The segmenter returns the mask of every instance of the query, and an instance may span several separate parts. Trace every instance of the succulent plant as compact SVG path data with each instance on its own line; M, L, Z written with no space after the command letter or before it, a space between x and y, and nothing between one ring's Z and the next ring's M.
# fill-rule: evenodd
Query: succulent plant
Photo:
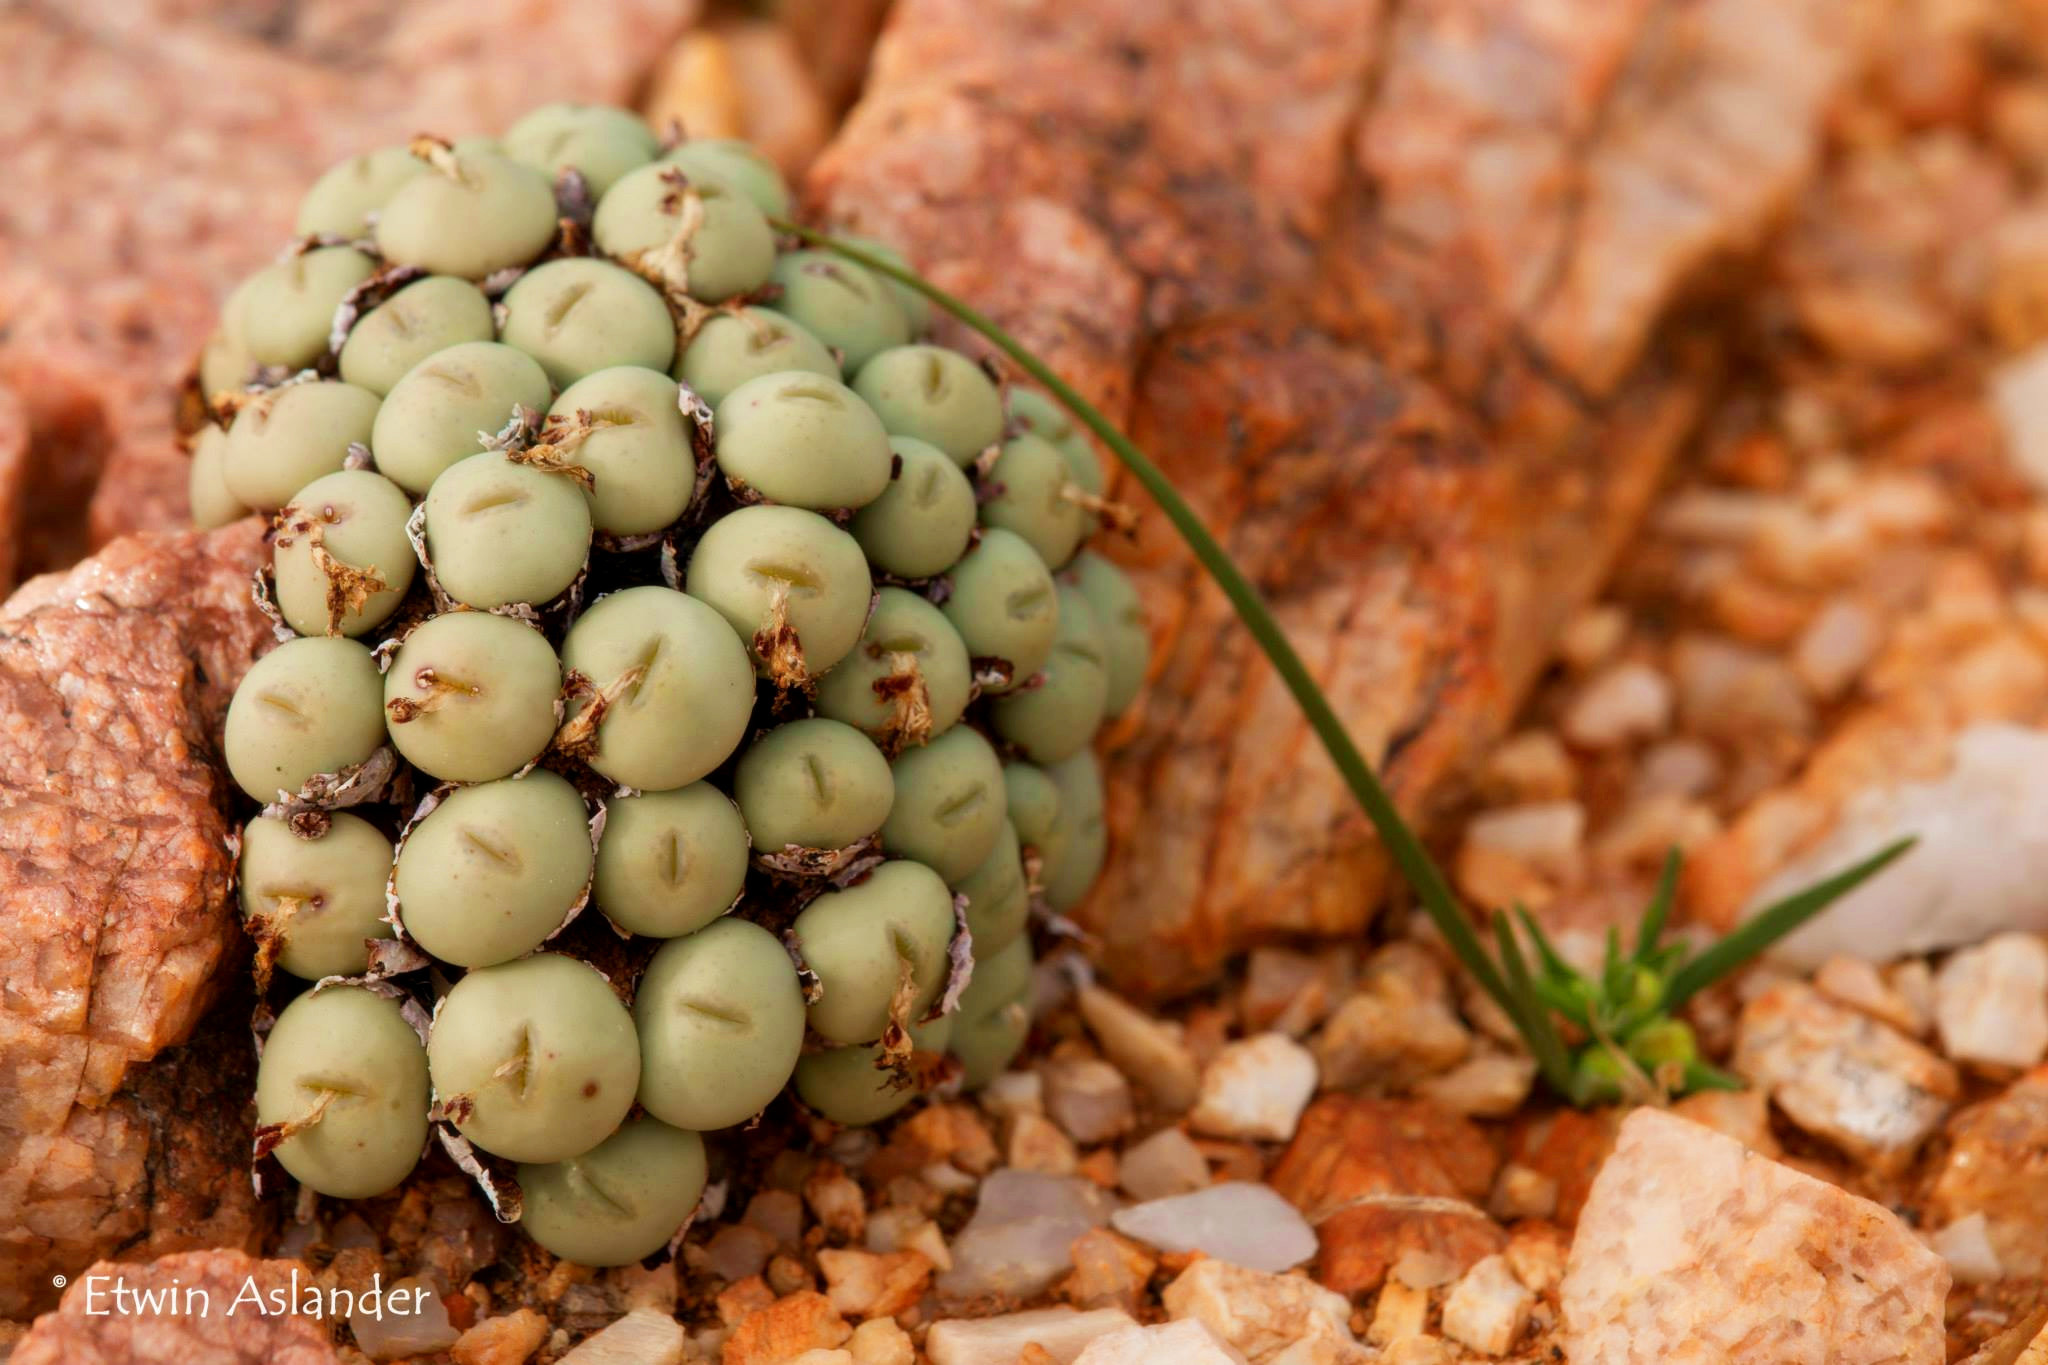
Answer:
M288 383L254 398L241 408L227 432L222 472L228 489L243 505L266 510L280 508L315 478L347 468L350 447L369 442L380 401L373 392L340 381Z
M296 492L278 515L272 561L276 604L287 625L299 633L362 636L382 624L394 613L412 583L417 565L406 533L412 505L402 490L378 473L346 469L320 477Z
M426 1051L398 1001L367 987L342 985L301 994L283 1009L269 1032L259 1067L255 1098L259 1145L272 1150L289 1173L319 1192L343 1198L368 1198L398 1185L417 1163L429 1133L429 1081Z
M493 341L496 330L489 298L473 283L456 277L436 275L411 282L363 315L351 328L337 358L341 379L387 398L396 383L422 361L459 344Z
M551 391L547 374L531 355L492 339L452 345L417 362L394 383L377 409L368 441L376 469L415 496L424 495L443 471L479 451L479 432L499 432L518 408L546 411Z
M357 642L337 637L313 636L291 639L257 661L239 684L225 718L222 749L230 775L248 796L266 804L290 798L316 776L341 772L368 762L385 739L380 676L370 651Z
M777 307L841 354L841 368L848 377L856 375L873 355L910 341L910 325L895 294L880 279L861 266L831 252L800 250L779 255L770 276L782 291Z
M631 1016L600 972L567 956L544 953L471 971L454 985L435 1012L427 1047L429 1071L439 1105L462 1135L488 1152L519 1162L556 1162L587 1152L614 1131L632 1108L640 1071L639 1043Z
M313 838L295 834L282 818L258 818L244 826L239 863L239 896L244 923L258 944L259 974L267 963L304 980L360 975L367 970L370 943L391 938L393 930L385 921L385 893L392 853L392 843L371 822L345 812L335 812L326 831Z
M841 367L821 341L794 320L767 307L744 306L710 316L679 351L673 375L714 408L734 390L751 379L770 374L802 372L837 379Z
M566 779L542 768L525 775L456 788L431 807L406 834L392 870L391 887L400 925L413 942L443 961L467 968L505 963L540 948L582 904L595 864L582 797Z
M666 371L674 358L676 335L666 304L657 289L620 265L589 257L562 257L528 270L504 295L501 340L534 357L559 389L588 375L615 366L639 366Z
M1081 543L1100 522L1101 465L1075 425L977 359L926 340L931 306L901 281L779 235L790 194L771 164L737 142L661 144L633 114L561 103L534 110L496 142L418 139L337 165L305 197L298 244L232 293L199 365L208 423L191 438L194 519L218 526L252 509L271 517L271 555L257 590L283 641L248 672L229 708L221 748L247 799L239 894L260 988L259 1149L316 1192L353 1199L390 1190L436 1137L549 1251L594 1265L659 1253L688 1220L707 1179L705 1139L784 1103L825 1122L876 1123L934 1087L985 1082L1024 1042L1035 913L1078 899L1102 857L1099 774L1083 757L1100 722L1131 699L1145 658L1135 591Z
M943 451L958 465L968 465L990 446L1002 440L1005 420L1000 393L984 371L963 355L936 345L916 344L891 348L875 355L861 366L853 386L895 435L917 438Z
M508 129L501 140L506 154L547 174L551 179L571 170L581 176L589 194L601 198L624 175L652 161L660 150L659 142L643 120L625 111L605 106L562 104L545 105L526 114Z
M921 580L944 572L960 560L971 542L977 519L975 489L965 474L940 449L916 437L892 436L888 444L895 461L893 476L881 495L855 513L849 527L873 567L903 580Z

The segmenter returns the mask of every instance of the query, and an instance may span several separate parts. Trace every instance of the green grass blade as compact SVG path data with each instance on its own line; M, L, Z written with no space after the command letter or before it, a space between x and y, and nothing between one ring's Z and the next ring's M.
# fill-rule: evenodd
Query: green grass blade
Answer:
M1747 1088L1746 1082L1741 1078L1695 1058L1685 1063L1683 1088L1688 1093L1704 1090L1717 1090L1738 1092Z
M1494 936L1510 990L1520 1004L1516 1024L1531 1046L1531 1052L1547 1083L1559 1094L1569 1099L1575 1095L1575 1073L1569 1055L1560 1038L1547 1008L1537 996L1527 965L1506 913L1496 910L1493 919Z
M1604 1006L1609 1009L1619 1008L1627 1001L1628 969L1633 960L1622 952L1619 925L1608 925L1605 936L1605 946L1601 979L1601 995Z
M1511 1016L1516 1012L1509 990L1452 893L1447 880L1402 816L1255 588L1161 470L1091 404L988 316L912 272L822 232L772 218L773 226L812 245L832 251L920 293L988 341L1061 402L1109 448L1151 496L1222 591L1281 678L1424 909L1468 971Z
M1634 957L1639 964L1650 965L1674 904L1682 862L1681 851L1675 847L1668 852L1658 881L1638 930Z
M1662 1009L1671 1011L1787 935L1910 850L1916 841L1910 837L1897 841L1864 860L1761 911L1678 969L1663 994Z
M1539 962L1546 975L1564 981L1580 979L1582 975L1561 957L1537 921L1520 903L1514 905L1514 913L1537 953Z

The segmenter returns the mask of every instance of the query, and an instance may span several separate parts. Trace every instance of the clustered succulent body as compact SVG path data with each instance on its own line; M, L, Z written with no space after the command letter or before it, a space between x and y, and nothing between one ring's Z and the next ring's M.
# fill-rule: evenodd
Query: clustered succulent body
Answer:
M200 365L208 423L192 437L192 507L202 525L268 513L273 557L258 586L282 641L246 674L222 737L229 775L262 810L242 830L240 896L266 1001L278 1005L258 1070L258 1149L317 1192L359 1199L394 1187L436 1136L546 1248L584 1262L616 1264L658 1252L688 1219L707 1177L703 1133L748 1123L786 1089L831 1122L872 1123L936 1083L983 1083L1015 1055L1027 1027L1032 912L1076 905L1105 856L1101 781L1089 740L1139 689L1146 652L1137 594L1118 570L1083 546L1106 517L1099 457L1054 403L923 337L931 317L922 297L841 257L777 240L789 196L774 168L743 144L695 140L670 147L621 110L556 105L535 111L498 140L419 140L338 165L305 196L292 249L234 291Z

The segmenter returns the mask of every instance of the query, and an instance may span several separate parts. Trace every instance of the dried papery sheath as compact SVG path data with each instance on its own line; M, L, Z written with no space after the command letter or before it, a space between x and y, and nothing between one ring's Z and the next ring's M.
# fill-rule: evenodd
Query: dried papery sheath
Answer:
M872 867L880 858L877 840L870 834L841 848L825 849L788 845L773 851L756 850L752 859L758 868L775 876L799 879L819 879L835 882L860 870Z
M517 1223L523 1215L523 1198L516 1178L508 1172L494 1169L496 1163L489 1161L449 1122L444 1119L433 1124L434 1138L451 1159L477 1186L499 1222L508 1224Z
M426 271L414 266L395 266L384 268L352 287L336 309L328 340L328 352L338 358L358 320L365 314L387 300L406 285L425 276Z
M263 616L271 622L273 637L280 642L296 638L297 633L286 624L276 605L272 590L271 570L268 565L262 565L253 571L252 577L251 600Z
M369 961L365 979L378 980L424 969L431 965L431 960L414 945L397 939L371 941L368 950Z
M379 746L367 759L332 773L315 774L294 794L279 793L279 799L263 807L263 815L292 822L308 816L317 817L329 811L341 810L380 799L397 771L397 757L388 746Z
M968 925L967 913L969 902L964 895L956 894L953 899L955 922L955 932L948 949L948 974L945 987L938 1001L926 1017L925 1023L953 1013L958 1009L960 997L971 984L974 966L973 937Z
M572 166L565 167L557 173L554 184L555 196L558 213L563 220L586 230L593 214L593 197L588 183L581 171Z
M1014 684L1015 672L1014 665L1008 660L994 656L978 656L971 660L973 686L977 694L989 692L1005 692L1010 690Z
M781 940L796 971L804 1001L808 1005L815 1005L824 998L824 987L817 973L806 962L801 945L793 934L785 931Z
M588 821L589 836L593 861L593 872L585 881L583 887L562 920L543 942L551 943L561 936L589 905L594 877L595 859L608 818L608 806L603 800L591 802L594 807Z
M407 522L406 533L422 571L421 577L431 597L435 610L443 612L455 609L460 605L440 586L427 542L425 527L426 505L422 503L414 509Z
M407 940L396 883L397 857L402 854L413 831L436 809L449 793L455 790L455 784L449 783L431 790L422 797L404 824L394 844L392 870L387 878L386 893L387 912L384 921L393 929L395 940L404 944Z

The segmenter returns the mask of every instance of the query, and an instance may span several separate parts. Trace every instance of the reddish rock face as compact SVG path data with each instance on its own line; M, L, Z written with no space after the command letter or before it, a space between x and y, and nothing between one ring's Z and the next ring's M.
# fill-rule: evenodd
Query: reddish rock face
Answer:
M214 1126L239 1124L248 1082L245 1036L221 1037L205 1054L166 1059L138 1077L130 1069L185 1041L223 986L222 965L240 942L229 901L232 867L224 781L215 769L215 735L233 685L269 634L248 598L259 538L252 521L208 535L185 532L126 541L67 574L30 583L0 611L0 711L8 720L0 757L0 848L9 869L0 890L0 980L0 1170L0 1312L12 1317L53 1297L48 1278L162 1230L167 1235L241 1242L250 1236L245 1162Z
M1329 1288L1348 1295L1376 1288L1402 1252L1413 1249L1447 1256L1462 1270L1506 1245L1506 1234L1482 1210L1498 1158L1482 1132L1467 1120L1426 1102L1332 1096L1317 1101L1304 1115L1298 1133L1270 1174L1270 1183L1317 1225L1321 1248L1316 1277Z
M861 103L810 179L810 199L832 221L895 240L934 279L994 314L1133 431L1253 574L1357 738L1411 812L1507 718L1559 622L1594 589L1695 410L1703 350L1655 335L1669 304L1712 256L1744 251L1803 181L1845 52L1849 8L1835 0L1713 0L1672 21L1651 4L1574 4L1538 15L1504 0L1439 0L1388 8L1309 0L1276 6L999 8L958 0L911 0L896 7ZM1146 581L1156 637L1150 689L1118 738L1108 815L1116 853L1083 918L1108 946L1102 959L1127 987L1166 992L1203 981L1231 951L1276 932L1356 933L1369 919L1387 875L1381 852L1290 700L1156 515L1126 557ZM1769 112L1732 130L1714 111L1737 105Z
M0 587L20 576L64 565L124 531L171 527L186 518L186 465L172 438L175 397L229 287L288 244L297 198L330 163L430 128L455 137L501 128L541 99L627 101L697 8L693 0L632 0L596 7L555 0L521 6L515 23L497 9L456 0L343 0L271 19L270 7L147 0L110 13L90 8L14 8L0 18L0 68L22 117L12 125L11 191L0 221L11 248L0 269L8 335L0 343L0 384L24 406L32 458L13 462L0 439ZM506 72L545 73L546 94Z
M259 1260L236 1250L215 1250L170 1255L147 1264L97 1262L71 1283L58 1310L41 1317L10 1359L17 1365L331 1365L339 1359L322 1318L258 1311L253 1301L289 1303L312 1279L308 1268L294 1261ZM117 1290L130 1296L125 1310L113 1297ZM138 1311L133 1304L156 1304L157 1312Z

